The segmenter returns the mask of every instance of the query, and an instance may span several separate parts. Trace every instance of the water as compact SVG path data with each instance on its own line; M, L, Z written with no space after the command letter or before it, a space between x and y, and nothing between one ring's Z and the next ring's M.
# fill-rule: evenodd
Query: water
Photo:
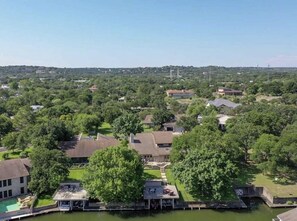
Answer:
M17 201L17 199L13 198L15 199L10 199L2 201L0 201L0 213L8 212L18 210L20 209L19 205Z
M151 212L115 212L111 213L107 212L84 212L62 213L57 213L46 215L41 216L25 220L29 221L81 221L85 220L90 221L96 221L100 220L109 221L201 221L268 221L272 221L272 218L275 218L277 214L287 211L289 209L272 209L263 204L262 202L256 201L252 209L248 210L237 210L233 211L227 210L195 210L191 211L189 210L175 211Z

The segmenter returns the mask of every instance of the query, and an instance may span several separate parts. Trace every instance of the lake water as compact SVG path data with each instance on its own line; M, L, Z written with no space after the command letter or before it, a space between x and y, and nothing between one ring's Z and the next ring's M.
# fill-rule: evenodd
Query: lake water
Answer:
M221 210L197 210L189 211L191 210L154 212L116 212L112 213L106 212L84 212L62 213L56 213L37 217L25 220L29 221L81 221L85 220L90 221L96 221L100 220L107 221L201 221L268 221L272 221L272 218L275 218L277 214L287 211L289 209L271 209L262 203L263 202L256 201L252 209L246 210L237 210L233 211Z

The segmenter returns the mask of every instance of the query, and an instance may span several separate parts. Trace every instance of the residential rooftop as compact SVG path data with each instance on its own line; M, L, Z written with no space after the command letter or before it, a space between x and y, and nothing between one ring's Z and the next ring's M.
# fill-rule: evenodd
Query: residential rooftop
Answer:
M69 200L67 201L80 200L86 200L88 199L88 195L87 191L80 187L79 183L64 183L66 184L61 184L59 189L55 192L53 199L56 201Z
M242 104L236 103L235 103L226 99L219 98L217 99L208 101L208 105L212 105L216 107L223 107L225 106L230 108L233 109L241 105Z
M148 180L147 182L146 180L144 191L144 198L145 200L152 199L178 199L179 197L178 191L174 185L163 185L161 180Z
M16 159L6 160L0 161L0 180L11 179L29 176L29 169L31 166L31 164L28 158L24 158L26 159Z
M119 141L113 137L106 136L102 135L98 135L96 140L93 139L93 138L77 140L73 141L67 141L63 142L60 144L60 148L64 151L65 151L66 155L71 158L81 158L85 157L87 158L91 156L95 151L99 150L104 149L111 146L115 146L119 144Z

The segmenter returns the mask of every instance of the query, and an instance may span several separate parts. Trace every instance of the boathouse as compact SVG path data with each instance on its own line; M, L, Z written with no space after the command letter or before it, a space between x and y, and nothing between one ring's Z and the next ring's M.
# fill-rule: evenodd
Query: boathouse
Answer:
M157 209L174 208L177 200L179 199L179 195L175 185L173 185L163 184L161 180L150 180L146 181L144 190L144 194L143 194L146 207L146 209Z
M89 198L88 195L87 191L83 189L80 185L80 183L61 183L59 188L55 193L53 199L55 201L57 201L59 210L62 211L83 210L84 210Z

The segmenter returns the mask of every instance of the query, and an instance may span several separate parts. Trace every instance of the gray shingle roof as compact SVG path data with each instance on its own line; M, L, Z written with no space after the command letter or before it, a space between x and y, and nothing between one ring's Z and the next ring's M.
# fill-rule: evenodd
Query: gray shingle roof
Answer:
M217 98L219 99L216 99L212 101L208 101L208 104L216 106L216 107L220 107L225 106L233 109L241 105L242 104L238 104L225 99Z

